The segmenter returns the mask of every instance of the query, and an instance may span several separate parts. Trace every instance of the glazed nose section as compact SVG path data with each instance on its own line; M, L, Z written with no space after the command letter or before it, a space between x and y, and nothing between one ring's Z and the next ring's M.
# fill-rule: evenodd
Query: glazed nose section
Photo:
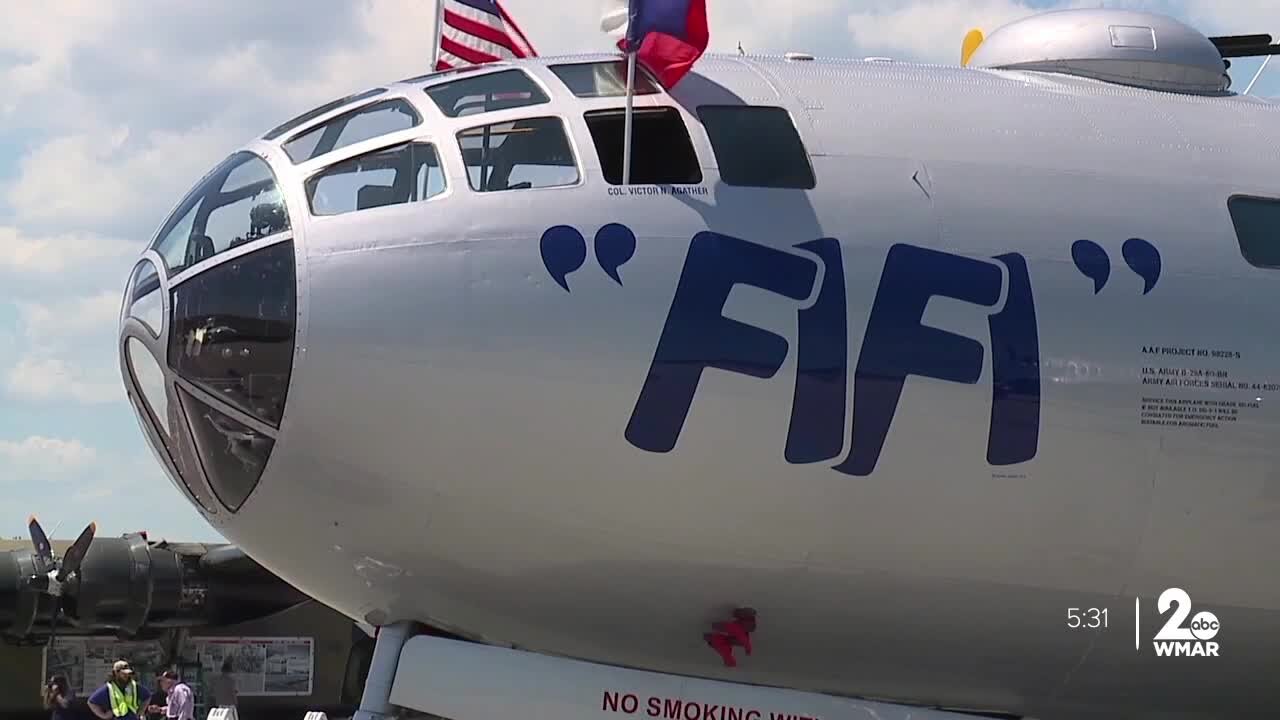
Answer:
M179 227L177 248L166 247L164 235L136 266L129 282L122 311L120 348L122 376L147 439L174 482L207 514L239 512L259 484L278 439L289 390L298 322L295 248L288 222L274 222L273 233L237 236L220 242L226 230L196 211L192 227ZM251 226L262 213L259 190L244 222ZM220 191L213 199L231 205L230 193Z

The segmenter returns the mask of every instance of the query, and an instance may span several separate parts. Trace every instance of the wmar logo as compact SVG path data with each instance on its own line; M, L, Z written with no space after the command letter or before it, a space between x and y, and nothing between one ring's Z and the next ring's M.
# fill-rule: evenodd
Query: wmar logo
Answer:
M1219 657L1219 643L1211 641L1220 631L1220 622L1214 613L1202 610L1192 618L1188 627L1183 625L1192 609L1191 599L1187 592L1179 588L1169 588L1160 595L1157 602L1157 609L1162 616L1176 605L1176 609L1155 636L1153 643L1157 656L1206 656Z

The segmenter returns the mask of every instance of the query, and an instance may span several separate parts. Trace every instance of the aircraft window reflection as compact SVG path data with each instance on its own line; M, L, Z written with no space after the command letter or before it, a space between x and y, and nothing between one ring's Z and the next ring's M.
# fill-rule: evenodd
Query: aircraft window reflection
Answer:
M1242 254L1247 262L1256 267L1267 269L1280 269L1280 199L1237 195L1228 199L1228 207Z
M772 188L813 189L816 183L809 157L789 112L779 107L727 106L700 106L697 112L706 130L718 165L721 178L727 185Z
M471 128L457 133L471 188L479 192L485 192L566 186L577 184L580 176L563 121L554 117L540 117Z
M296 292L293 242L285 241L217 266L184 282L173 291L172 330L170 334L168 360L181 377L267 424L277 426L281 420L291 372L296 322Z
M372 89L331 101L304 113L271 130L264 136L264 140L273 140L308 122L313 119L345 105L371 98L387 92L386 88L374 88Z
M625 61L610 61L557 65L553 65L549 68L569 89L574 95L581 98L623 97L626 93L626 78L627 70ZM660 93L658 87L643 68L636 68L634 95L646 95Z
M445 116L452 118L478 113L537 105L549 102L549 97L524 71L513 69L457 80L424 89Z
M142 260L135 269L129 287L127 315L137 319L147 326L153 336L158 338L162 327L163 314L159 274L151 260Z
M142 399L149 413L149 425L154 428L167 446L170 440L168 396L166 392L164 375L159 365L148 349L137 338L129 337L126 342L128 362Z
M638 108L634 110L633 125L631 183L636 184L696 184L702 182L702 171L685 124L678 111L672 108ZM603 174L607 182L614 185L622 185L625 118L623 109L586 112L584 116L598 154Z
M211 488L219 501L231 512L237 512L258 484L274 444L272 439L237 421L198 399L179 386L182 405L190 421L195 445Z
M379 102L345 113L290 140L282 146L286 153L294 163L304 162L341 148L366 140L417 126L421 123L421 118L415 109L404 99L398 98Z
M227 250L258 239L289 230L291 226L287 210L270 168L262 159L251 153L241 152L233 155L207 176L184 200L161 233L155 247L164 259L168 272L172 275Z
M412 142L372 152L334 164L308 179L304 187L312 214L323 216L335 215L373 208L414 202L432 197L445 191L445 179L435 147L430 143Z

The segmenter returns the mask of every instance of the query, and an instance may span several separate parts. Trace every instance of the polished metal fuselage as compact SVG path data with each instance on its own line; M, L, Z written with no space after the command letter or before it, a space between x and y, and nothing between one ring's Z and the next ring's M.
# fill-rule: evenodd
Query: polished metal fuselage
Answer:
M1186 97L1064 76L877 62L708 57L671 93L637 98L637 104L679 107L703 167L705 194L620 194L604 181L583 111L621 105L622 98L574 99L540 60L521 63L553 97L551 105L494 112L484 122L551 114L565 118L583 179L576 187L472 193L454 135L477 118L445 119L417 84L387 86L415 103L427 122L399 135L437 143L449 190L428 201L330 217L309 217L302 182L313 170L389 142L382 137L294 166L273 141L251 144L275 169L293 220L299 296L295 361L280 436L260 484L239 513L209 516L222 533L278 575L353 618L374 623L411 618L498 643L638 668L926 704L1002 711L1044 718L1246 717L1280 706L1280 474L1280 394L1251 388L1280 378L1280 351L1270 317L1280 303L1280 273L1245 262L1225 203L1234 194L1280 197L1280 108L1249 97ZM1001 467L987 461L993 383L989 319L995 309L938 297L925 309L924 324L976 340L986 351L977 384L908 377L874 471L860 477L832 470L837 461L793 465L784 458L797 372L797 312L814 304L738 285L722 314L788 339L788 358L772 378L705 370L674 450L649 453L625 437L696 233L708 230L780 250L825 237L839 241L846 290L850 427L856 408L853 377L890 248L902 244L988 261L1015 252L1025 260L1035 305L1040 385L1038 446L1031 460ZM731 187L719 181L716 159L695 111L700 103L785 106L796 121L818 180L813 191ZM1155 599L1174 586L1221 620L1220 657L1156 658L1151 637L1165 623ZM1195 397L1255 403L1216 427L1143 424L1144 403ZM728 670L702 640L711 623L742 604L759 611L754 654ZM563 290L545 270L538 239L556 224L578 228L590 250ZM1247 384L1243 392L1166 390L1143 385L1144 368L1224 371ZM638 247L615 283L601 268L589 241L609 222L633 228ZM1150 291L1123 258L1131 237L1158 247L1161 273ZM1108 281L1098 290L1072 259L1078 240L1095 242L1110 257ZM1069 608L1108 610L1106 628L1070 628ZM1233 358L1167 355L1165 347L1230 352Z

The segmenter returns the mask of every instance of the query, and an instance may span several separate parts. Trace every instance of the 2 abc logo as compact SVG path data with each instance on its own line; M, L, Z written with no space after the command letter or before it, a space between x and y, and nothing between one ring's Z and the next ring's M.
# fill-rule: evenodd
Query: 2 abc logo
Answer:
M1220 644L1212 641L1218 634L1221 628L1220 622L1214 613L1207 611L1197 612L1187 625L1183 626L1192 610L1190 595L1180 588L1169 588L1160 595L1157 602L1157 608L1161 616L1176 607L1172 614L1155 636L1153 645L1158 656L1190 656L1219 657Z

